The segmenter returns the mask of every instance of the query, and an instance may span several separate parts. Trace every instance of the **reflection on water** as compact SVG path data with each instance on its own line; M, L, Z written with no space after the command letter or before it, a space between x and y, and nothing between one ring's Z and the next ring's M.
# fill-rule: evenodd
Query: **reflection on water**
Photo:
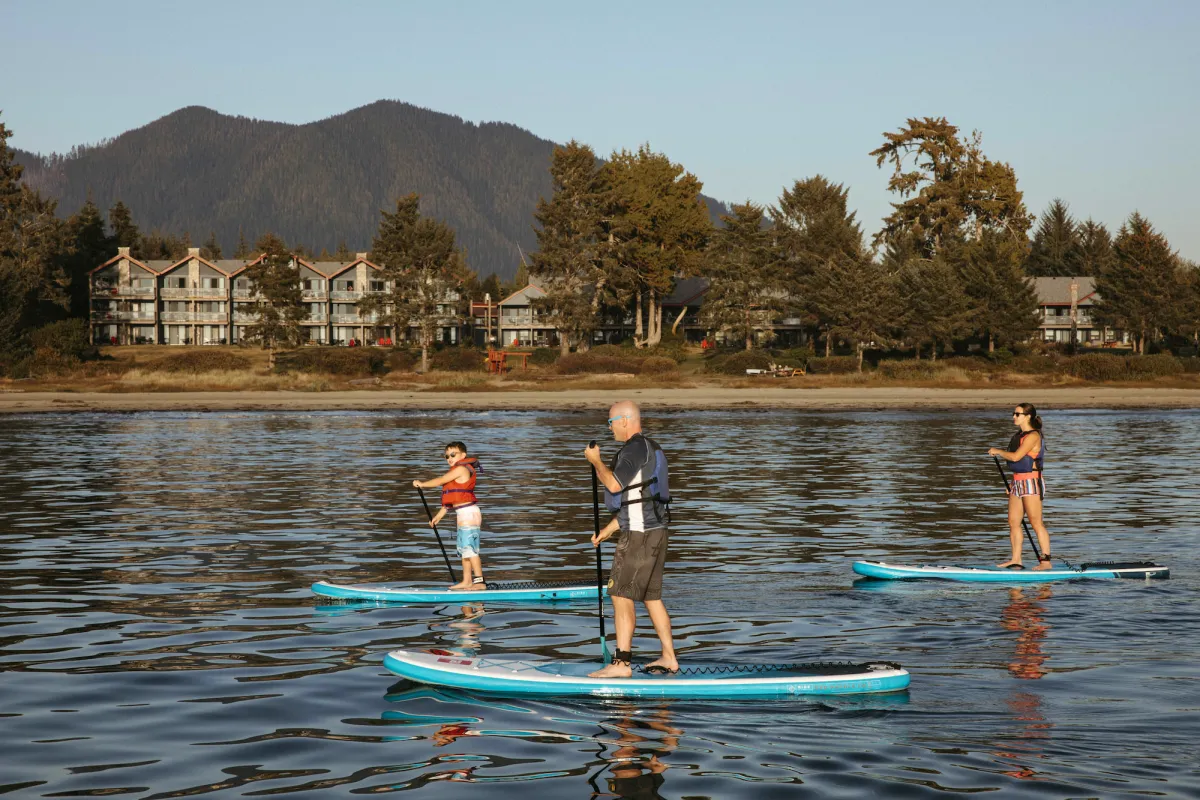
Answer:
M675 511L666 592L682 660L780 661L892 659L914 674L909 693L766 703L648 703L486 698L396 682L380 662L395 647L577 659L597 658L595 603L395 605L327 602L308 593L311 582L439 581L445 566L407 479L437 469L444 441L463 438L486 462L484 556L495 579L592 579L590 476L579 452L603 431L603 413L155 414L8 417L0 420L0 788L18 797L124 795L145 798L418 791L429 797L762 797L807 790L812 797L998 792L1000 796L1200 796L1193 741L1200 728L1196 539L1200 494L1192 477L1200 430L1195 412L1062 412L1045 416L1056 446L1047 514L1058 552L1075 561L1154 558L1172 566L1172 581L1071 583L1021 588L853 580L851 559L994 564L1006 552L1005 496L985 450L1008 439L1009 406L994 413L688 412L649 419L671 458ZM657 643L646 625L635 639L635 657L647 658Z

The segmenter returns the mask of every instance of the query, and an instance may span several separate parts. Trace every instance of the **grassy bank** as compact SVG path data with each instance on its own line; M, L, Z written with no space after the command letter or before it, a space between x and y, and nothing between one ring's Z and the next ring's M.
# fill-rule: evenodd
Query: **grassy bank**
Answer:
M374 348L307 348L280 354L272 370L265 350L235 347L128 346L102 348L99 359L83 361L50 361L22 378L0 378L0 389L10 391L105 392L193 392L402 390L441 392L548 391L637 388L801 389L847 387L1007 388L1106 385L1127 387L1200 388L1200 359L1158 355L1136 357L1101 353L1068 356L1057 353L1011 357L954 357L937 361L885 360L858 373L856 360L850 357L815 358L801 351L702 353L696 349L675 346L648 351L604 345L588 353L558 357L556 351L533 351L524 370L516 357L511 370L502 375L487 374L482 352L452 347L433 354L429 372L418 373L416 356L409 351ZM746 374L746 370L772 367L807 367L807 374L785 377Z

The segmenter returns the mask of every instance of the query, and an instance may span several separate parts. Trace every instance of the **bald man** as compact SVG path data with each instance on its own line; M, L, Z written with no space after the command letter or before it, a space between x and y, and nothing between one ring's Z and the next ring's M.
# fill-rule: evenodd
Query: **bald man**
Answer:
M670 618L661 598L663 572L668 542L665 501L669 501L666 460L661 447L642 433L639 407L631 401L621 401L610 407L608 424L616 441L623 444L609 465L602 462L599 446L589 446L584 453L605 488L605 505L616 514L607 527L591 538L594 547L620 529L621 536L614 553L608 586L613 606L617 647L612 662L589 676L607 678L632 677L632 638L636 623L635 602L643 602L662 645L662 657L642 668L644 672L652 674L675 674L679 668L673 647Z

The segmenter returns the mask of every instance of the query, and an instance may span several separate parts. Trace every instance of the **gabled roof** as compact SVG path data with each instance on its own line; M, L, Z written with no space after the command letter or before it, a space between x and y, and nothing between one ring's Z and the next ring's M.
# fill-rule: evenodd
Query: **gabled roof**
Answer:
M345 272L361 263L365 264L377 271L382 271L382 268L365 258L356 258L352 261L348 262L316 262L323 268L328 268L329 272L317 267L304 261L304 263L319 272L323 274L328 278L332 278Z
M213 262L201 256L190 254L175 262L168 262L169 266L161 271L162 274L172 270L194 259L204 263L227 277L232 273L217 265L220 262Z
M1058 305L1069 306L1071 302L1071 296L1070 287L1072 283L1077 283L1077 303L1094 303L1097 298L1095 287L1095 278L1088 276L1077 277L1040 277L1032 278L1033 287L1037 296L1039 305Z
M677 280L670 295L661 301L661 306L684 306L692 304L700 298L709 288L711 284L709 279L702 277L695 277Z
M525 299L533 299L545 297L547 293L540 287L531 283L525 287L513 293L504 299L499 301L497 305L503 305L519 296Z
M147 262L143 262L132 257L118 254L96 267L89 271L89 275L107 267L123 259L126 259L151 273L158 274L156 270L149 266Z
M249 266L254 264L266 257L265 253L252 259L228 260L222 260L222 264L239 264L241 265L228 272L229 277L233 277L245 270Z

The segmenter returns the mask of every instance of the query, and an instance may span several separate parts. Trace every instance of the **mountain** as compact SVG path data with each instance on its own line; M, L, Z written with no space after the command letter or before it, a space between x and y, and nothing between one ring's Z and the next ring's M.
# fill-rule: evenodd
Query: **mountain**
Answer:
M552 193L548 170L554 143L508 123L469 123L457 117L394 101L381 101L330 118L299 125L228 116L204 107L187 107L95 146L79 147L62 157L16 151L16 160L25 166L26 183L57 199L63 216L76 212L89 195L104 210L119 199L129 206L141 231L188 232L193 242L204 241L212 230L227 253L232 251L241 229L252 243L262 232L273 231L292 244L333 251L342 240L352 251L369 249L383 209L393 210L396 198L414 191L422 196L422 213L449 222L468 254L468 262L483 277L494 271L504 280L512 277L524 253L536 248L533 213L538 199ZM722 203L705 198L713 216L728 211Z

